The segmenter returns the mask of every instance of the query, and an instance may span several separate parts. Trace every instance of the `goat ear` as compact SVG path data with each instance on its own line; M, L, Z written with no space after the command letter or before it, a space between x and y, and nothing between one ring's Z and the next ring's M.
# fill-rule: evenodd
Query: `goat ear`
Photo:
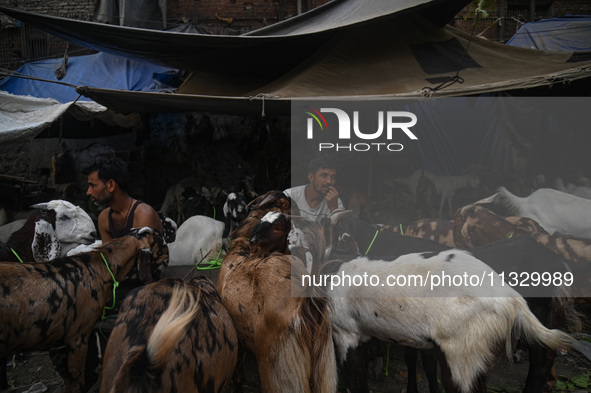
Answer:
M139 278L143 283L148 284L152 282L152 278L150 266L151 262L151 249L143 249L138 252L137 258L137 266Z
M341 218L352 213L354 211L350 210L336 209L330 215L330 217L333 223L336 224L339 220Z
M53 227L50 223L44 220L40 220L35 223L34 236L31 245L31 249L33 257L36 262L52 260L58 258L61 253L61 248L59 240L58 240Z
M48 209L48 202L44 202L42 203L38 203L31 206L30 207L32 208L46 210Z

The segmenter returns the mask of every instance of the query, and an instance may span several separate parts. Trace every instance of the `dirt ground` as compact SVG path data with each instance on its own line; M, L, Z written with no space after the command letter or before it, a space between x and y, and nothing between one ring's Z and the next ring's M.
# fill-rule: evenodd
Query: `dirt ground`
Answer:
M47 352L34 352L20 355L15 358L15 364L9 367L8 376L11 387L10 392L46 393L60 393L65 391L62 379L54 370ZM370 366L370 391L374 393L405 393L407 377L402 348L395 344L391 344L388 351L388 343L379 343L377 347L381 353L390 355L377 357ZM591 361L575 351L557 355L555 367L560 383L553 391L575 392L579 393L591 391ZM489 375L488 388L490 392L516 393L521 391L526 377L528 366L527 353L523 359L511 362L500 359ZM246 354L242 360L245 366L246 376L245 392L252 393L261 392L257 373L255 360L252 354ZM591 341L591 305L581 305L577 307L583 316L583 332L575 334L577 338ZM166 275L183 277L188 270L183 266L168 270ZM419 391L428 392L427 382L419 366ZM217 271L201 271L206 275L215 281ZM100 381L90 390L94 393L99 391ZM233 392L233 387L228 385L226 392ZM345 386L340 386L339 392L346 392Z

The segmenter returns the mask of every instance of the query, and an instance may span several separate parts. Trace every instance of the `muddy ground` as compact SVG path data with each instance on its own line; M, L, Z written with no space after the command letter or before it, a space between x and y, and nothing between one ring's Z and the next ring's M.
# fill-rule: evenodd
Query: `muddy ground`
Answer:
M11 387L10 392L46 393L60 393L65 391L63 381L54 370L46 352L33 352L16 357L16 364L7 371ZM407 379L406 367L404 361L402 348L394 343L390 345L388 358L386 357L387 343L379 343L376 348L385 355L377 357L370 367L370 391L377 393L400 393L405 391ZM557 355L555 368L560 380L559 386L555 387L554 392L591 392L591 361L575 351ZM508 362L502 359L497 362L490 375L488 385L490 392L501 392L512 393L521 392L526 377L528 366L527 353L523 359L512 362ZM248 353L243 359L246 372L246 383L243 391L250 393L261 392L254 357ZM591 339L591 305L579 305L578 309L582 315L584 324L582 332L576 334L577 339ZM420 369L419 382L419 391L428 393L428 384ZM183 277L188 269L180 267L168 271L167 275ZM205 272L214 282L216 277L215 271ZM94 393L99 391L100 380L90 391ZM347 392L342 385L338 392ZM232 386L228 386L227 392L233 391Z

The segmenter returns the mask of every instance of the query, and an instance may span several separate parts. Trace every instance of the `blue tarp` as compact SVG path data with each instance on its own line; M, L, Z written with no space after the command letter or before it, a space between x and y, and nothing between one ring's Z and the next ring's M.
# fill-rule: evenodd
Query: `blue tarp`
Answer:
M70 57L67 62L66 74L59 82L65 83L76 86L84 85L118 90L141 91L158 91L172 87L163 83L169 78L177 75L177 70L168 67L164 67L141 61L136 61L105 53L74 57ZM53 83L15 77L10 77L0 81L0 89L12 94L30 96L41 98L52 98L62 103L72 102L79 96L74 87ZM27 63L17 70L17 74L53 81L58 81L55 72L62 64L62 58L43 60ZM88 97L81 96L79 100L91 101Z
M577 52L591 51L591 16L567 16L548 19L524 24L512 38L506 43L509 45L526 48L550 51Z

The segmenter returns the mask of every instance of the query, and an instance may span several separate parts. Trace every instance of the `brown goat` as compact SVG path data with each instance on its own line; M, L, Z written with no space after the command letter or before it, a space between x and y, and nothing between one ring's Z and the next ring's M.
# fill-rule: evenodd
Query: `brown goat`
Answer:
M535 221L525 217L502 217L481 206L473 205L457 210L454 228L454 239L461 247L470 248L484 245L510 237L523 235L532 237L538 242L570 261L581 263L591 262L591 240L575 239L557 235L550 235Z
M231 318L221 301L211 281L202 275L187 282L177 278L168 278L145 286L130 294L124 302L106 348L103 365L101 393L126 392L220 392L231 377L237 361L238 341Z
M433 218L426 218L424 219L418 220L405 225L395 226L385 225L381 227L381 231L391 231L402 235L427 239L443 244L450 247L456 247L453 236L454 224L453 220Z
M37 350L46 350L65 345L69 377L64 378L67 392L80 392L84 384L85 362L89 337L105 306L112 299L114 280L122 281L130 276L137 263L140 279L146 282L151 282L153 270L166 267L168 256L167 248L160 236L148 228L142 228L129 235L102 246L95 251L58 259L44 263L0 263L0 290L3 299L0 306L0 359L18 351ZM5 366L6 362L1 361L0 366Z
M304 297L306 289L298 283L297 274L292 275L292 257L279 253L273 253L266 257L251 256L250 234L254 226L268 211L279 211L289 214L290 206L289 200L281 191L270 192L254 201L250 214L231 234L230 250L224 258L218 279L218 291L235 324L240 344L256 355L262 391L280 393L335 392L337 387L337 375L331 326L328 315L328 304L326 298ZM294 257L294 270L301 274L305 271L303 263Z

